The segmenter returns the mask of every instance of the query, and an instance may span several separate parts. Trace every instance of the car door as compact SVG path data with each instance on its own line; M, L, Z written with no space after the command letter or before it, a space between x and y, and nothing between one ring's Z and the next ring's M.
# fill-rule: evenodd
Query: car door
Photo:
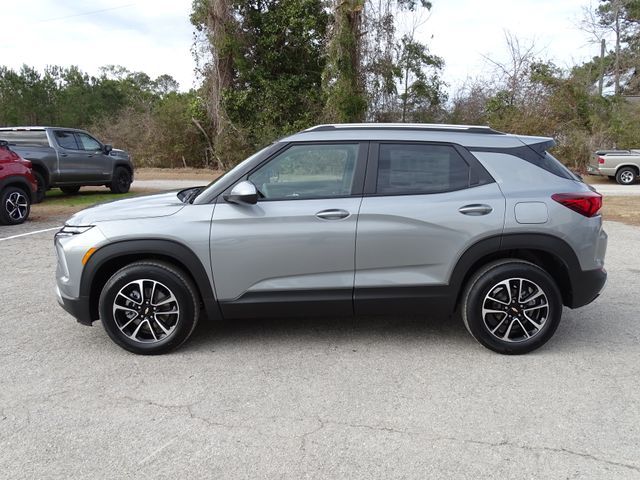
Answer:
M422 143L383 142L371 144L371 155L357 229L354 301L356 314L393 313L412 313L424 315L434 312L449 294L447 287L454 265L466 249L481 238L501 235L504 224L505 200L498 186L475 158L467 151L455 145Z
M103 146L100 142L91 136L83 132L76 132L76 136L80 147L85 153L86 162L84 166L88 180L95 181L110 180L113 169L113 158L104 153Z
M356 221L361 199L367 148L367 143L294 143L277 153L240 180L247 179L256 185L261 197L256 205L239 205L226 202L222 195L217 201L212 220L210 243L212 269L217 297L225 317L246 317L272 315L352 314Z
M58 183L74 183L83 180L84 176L84 160L85 154L78 144L74 131L56 130L52 134L57 145L57 149L59 161L59 168Z

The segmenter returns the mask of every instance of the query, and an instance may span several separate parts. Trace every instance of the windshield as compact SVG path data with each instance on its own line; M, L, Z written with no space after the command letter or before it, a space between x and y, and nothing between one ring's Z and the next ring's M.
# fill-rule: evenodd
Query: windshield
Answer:
M203 192L207 191L210 188L220 180L228 175L232 174L254 159L256 157L266 150L272 146L270 145L265 147L252 155L238 164L230 170L216 178L205 187L200 190L197 195L192 198L191 201L192 202Z

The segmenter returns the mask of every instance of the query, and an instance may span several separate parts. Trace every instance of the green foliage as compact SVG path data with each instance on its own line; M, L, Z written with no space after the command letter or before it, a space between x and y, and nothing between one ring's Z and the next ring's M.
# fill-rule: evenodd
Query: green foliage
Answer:
M335 8L331 38L327 51L327 62L323 77L323 83L326 94L326 102L324 112L324 118L329 122L358 122L363 121L367 106L367 102L364 92L360 61L360 32L361 16L364 5L364 0L339 0Z
M167 74L152 80L147 74L140 72L131 72L120 66L105 66L98 77L90 76L75 67L48 67L41 73L32 67L24 66L18 72L0 66L0 126L29 125L49 125L88 129L105 142L130 151L137 165L170 166L203 166L205 162L205 142L193 123L192 118L205 119L199 99L194 92L178 93L178 83Z

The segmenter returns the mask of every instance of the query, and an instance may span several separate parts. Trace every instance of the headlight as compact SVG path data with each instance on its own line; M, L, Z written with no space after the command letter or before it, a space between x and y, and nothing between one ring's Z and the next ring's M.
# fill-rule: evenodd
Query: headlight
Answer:
M55 236L70 236L84 233L94 227L93 225L87 226L71 226L65 225Z

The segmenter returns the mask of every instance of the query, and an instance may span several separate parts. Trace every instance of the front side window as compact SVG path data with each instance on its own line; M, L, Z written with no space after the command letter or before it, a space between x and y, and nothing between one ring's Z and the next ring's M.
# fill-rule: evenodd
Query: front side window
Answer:
M326 198L347 196L351 194L356 162L358 155L359 144L336 144L332 145L294 145L261 167L249 176L248 180L253 182L264 199L273 200Z
M56 140L60 147L70 150L79 150L74 133L73 132L59 131L55 131Z
M77 135L80 141L82 149L86 151L94 151L101 150L101 144L93 138L88 135L82 133L78 133Z
M381 144L379 151L377 184L376 193L385 195L424 194L437 193L462 189L469 187L469 166L453 147L442 145L393 144Z

